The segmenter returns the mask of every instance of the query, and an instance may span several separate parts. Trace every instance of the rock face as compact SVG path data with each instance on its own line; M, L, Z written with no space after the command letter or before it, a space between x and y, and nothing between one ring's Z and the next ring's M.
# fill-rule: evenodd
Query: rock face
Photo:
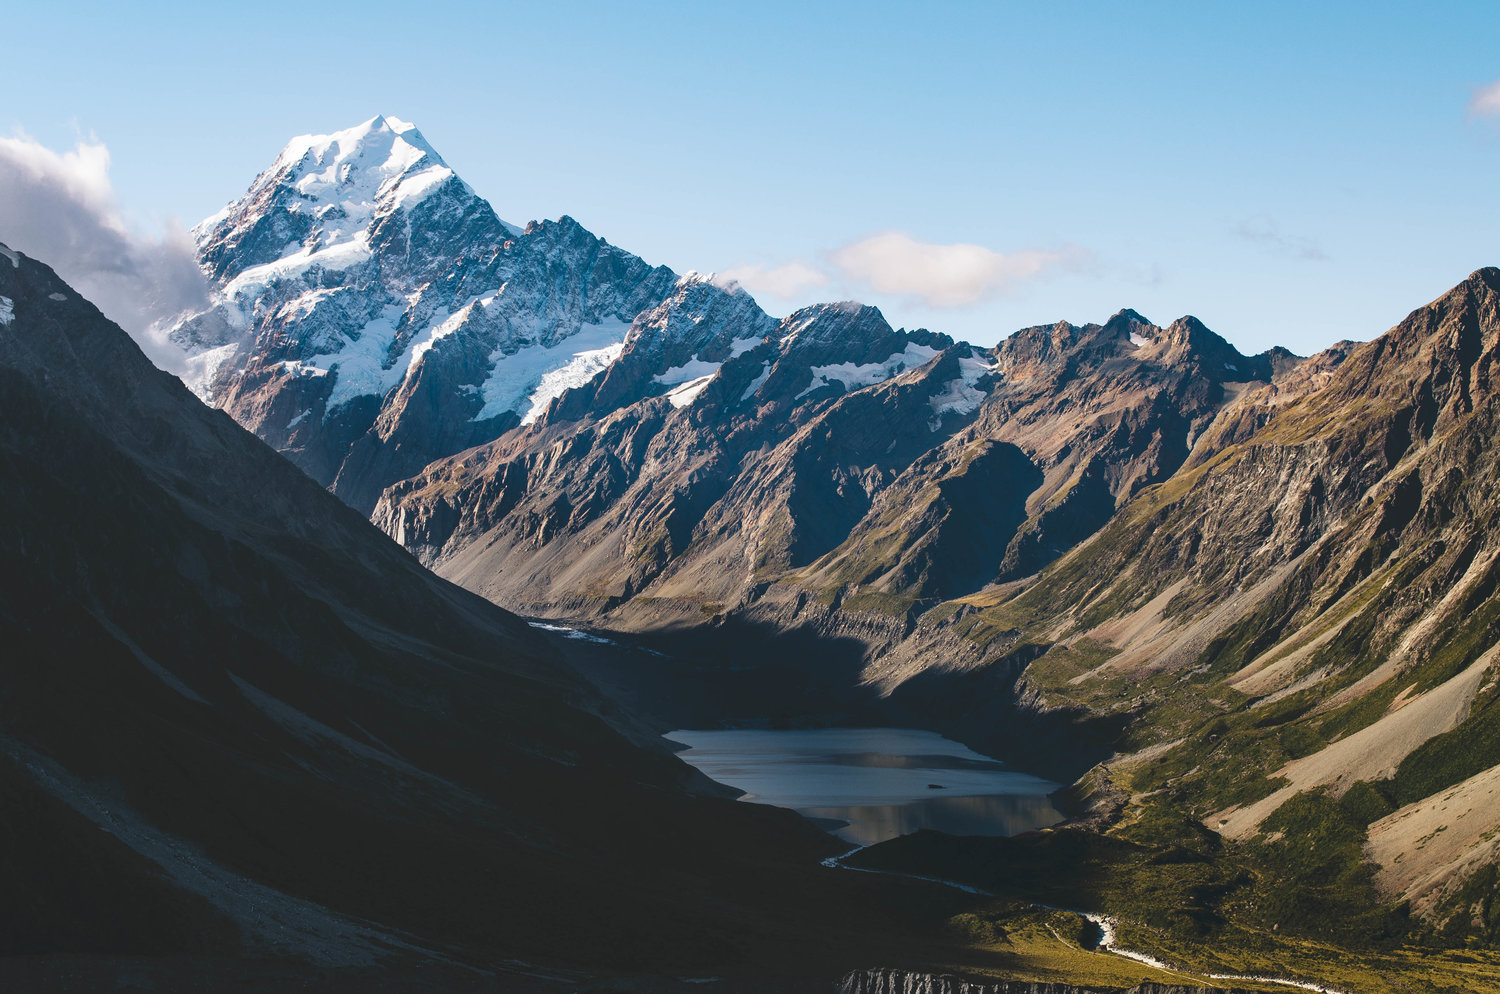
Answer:
M1282 351L1243 357L1192 317L1161 328L1126 310L1101 325L1026 328L990 351L889 328L871 309L835 304L791 315L757 346L727 330L681 393L628 400L648 375L615 368L560 398L539 422L428 468L384 493L374 520L442 573L491 598L526 610L635 628L705 623L728 616L858 640L867 647L863 681L879 687L901 714L994 750L1049 753L1053 773L1074 775L1111 753L1149 748L1151 759L1100 770L1101 779L1161 786L1212 828L1248 842L1277 835L1266 819L1299 795L1372 790L1370 849L1380 893L1450 923L1477 869L1495 862L1496 815L1477 803L1500 756L1493 651L1500 652L1500 507L1493 497L1500 274L1484 269L1377 340L1300 359ZM1440 796L1468 805L1451 844L1410 847L1446 825ZM1218 748L1192 736L1221 718L1239 745ZM1057 738L1035 732L1042 719L1066 730Z

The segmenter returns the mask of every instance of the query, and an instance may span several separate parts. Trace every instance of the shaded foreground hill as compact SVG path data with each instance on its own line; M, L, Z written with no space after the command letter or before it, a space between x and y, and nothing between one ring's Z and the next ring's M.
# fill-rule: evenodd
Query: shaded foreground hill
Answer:
M570 674L539 635L513 616L430 574L356 513L144 358L131 341L43 265L0 248L0 639L5 646L0 699L0 968L20 977L61 976L101 957L166 957L197 978L249 977L252 960L284 980L313 968L353 970L363 985L421 975L540 984L547 974L757 972L828 978L860 963L939 959L915 919L942 915L944 896L816 867L838 844L789 813L699 795L687 767L620 734L600 716L610 707Z

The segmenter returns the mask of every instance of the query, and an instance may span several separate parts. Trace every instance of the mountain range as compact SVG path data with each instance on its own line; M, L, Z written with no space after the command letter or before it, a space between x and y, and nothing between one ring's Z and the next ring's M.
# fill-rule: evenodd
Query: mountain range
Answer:
M335 965L434 962L597 980L601 971L692 971L773 960L798 975L880 965L990 964L1019 910L980 920L891 877L817 872L830 840L791 816L729 803L665 752L655 736L681 723L901 724L929 728L1068 783L1069 826L1014 841L914 836L862 853L862 867L957 882L1044 905L1129 904L1146 940L1186 962L1218 944L1316 967L1320 949L1489 948L1500 939L1500 668L1500 506L1493 497L1500 270L1482 269L1380 336L1301 358L1281 348L1246 356L1191 315L1160 325L1127 308L1100 324L1037 325L980 348L932 331L893 328L875 307L837 301L773 318L733 281L653 267L564 218L519 226L501 220L410 124L380 116L347 131L294 139L243 196L193 230L213 300L173 328L187 387L151 367L123 335L42 265L6 248L0 266L7 639L32 661L5 689L3 784L34 818L7 831L38 863L6 869L39 903L12 908L12 952L231 955L246 943ZM506 611L614 633L604 649L547 637ZM631 826L603 838L588 829L594 806L636 812ZM92 918L72 918L76 895L102 879L109 894ZM608 941L581 940L605 916ZM141 893L150 915L119 913Z
M244 327L203 393L304 467L444 577L524 613L645 633L742 625L854 641L862 662L851 683L896 713L1014 756L1018 748L1054 774L1123 777L1131 747L1185 742L1226 715L1256 717L1230 791L1178 788L1210 826L1242 839L1298 790L1388 784L1427 741L1486 722L1488 652L1500 633L1476 629L1490 600L1482 449L1496 327L1493 271L1483 270L1385 335L1302 358L1281 349L1247 357L1191 316L1161 326L1127 309L1101 324L1033 326L982 349L928 331L893 330L877 309L846 301L771 319L736 285L649 267L564 220L518 227L499 221L407 124L378 118L346 133L294 141L241 199L197 228L203 267L221 283L219 305L181 325L179 340L210 346L205 327ZM1383 893L1431 908L1492 855L1487 817L1422 875L1393 869L1401 846L1376 825L1369 844ZM1500 761L1485 750L1426 785L1453 790ZM1369 756L1351 742L1385 738L1389 722L1407 729ZM1432 797L1380 786L1396 807Z

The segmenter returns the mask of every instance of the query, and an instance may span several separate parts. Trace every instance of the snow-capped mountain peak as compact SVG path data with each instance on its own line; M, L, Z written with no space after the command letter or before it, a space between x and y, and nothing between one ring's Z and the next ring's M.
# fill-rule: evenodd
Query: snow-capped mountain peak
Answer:
M248 270L279 264L281 269L318 265L325 269L342 269L368 258L371 229L396 213L413 209L440 193L462 208L486 214L496 243L519 230L500 221L410 123L378 115L354 127L325 135L302 135L291 140L245 194L194 228L207 267L215 277L234 279L246 276ZM254 280L276 276L275 270L247 275Z
M325 136L307 135L292 139L279 156L276 165L290 171L294 189L321 209L330 204L393 202L397 206L421 194L454 173L412 124L377 116L353 128Z
M570 218L528 224L524 230L503 222L409 122L378 115L342 132L294 137L240 198L196 228L200 263L215 285L214 306L181 322L171 335L186 353L188 386L241 421L356 506L372 505L382 486L438 457L495 437L619 355L631 322L672 294L677 277L599 239Z

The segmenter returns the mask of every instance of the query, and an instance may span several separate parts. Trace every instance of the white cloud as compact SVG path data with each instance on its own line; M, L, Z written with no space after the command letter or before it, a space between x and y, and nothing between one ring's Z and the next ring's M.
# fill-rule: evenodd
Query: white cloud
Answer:
M1468 105L1469 113L1474 116L1500 116L1500 79L1495 82L1475 89Z
M206 305L208 285L197 265L192 240L180 226L170 226L160 238L143 237L131 231L122 216L109 174L110 154L103 143L81 141L71 150L58 153L24 135L0 139L0 241L46 264L129 333L158 365L180 373L182 354L164 339L168 324L183 311Z
M785 300L791 300L801 298L810 291L827 284L829 279L826 273L802 261L793 261L778 266L744 265L733 267L717 274L718 278L727 282L740 284L754 296L765 295Z
M831 253L832 262L847 277L879 293L919 298L930 308L954 308L974 304L986 298L1015 292L1024 284L1065 268L1074 268L1087 254L1074 246L1058 250L1025 249L1005 254L973 243L937 244L918 241L905 232L889 231L866 237Z

